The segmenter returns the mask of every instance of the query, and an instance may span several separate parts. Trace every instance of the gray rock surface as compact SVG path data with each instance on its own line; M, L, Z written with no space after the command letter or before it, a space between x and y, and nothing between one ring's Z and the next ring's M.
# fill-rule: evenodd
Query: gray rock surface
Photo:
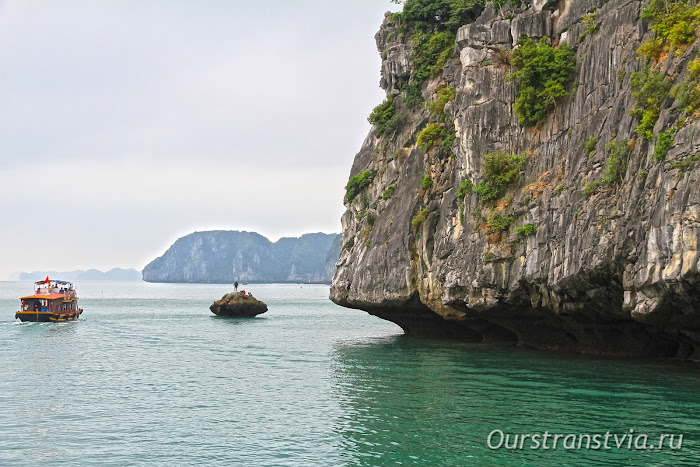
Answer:
M235 281L291 283L328 283L335 271L335 262L339 256L332 257L339 249L340 235L317 233L304 235L298 238L283 238L273 243L261 235L251 232L225 231L212 231L210 232L197 232L178 239L164 254L147 265L143 271L143 280L149 282L224 283L231 283Z
M473 341L508 341L527 346L601 354L700 358L700 169L679 171L672 163L700 153L700 121L686 121L664 163L650 156L655 143L642 140L634 133L638 121L629 115L634 106L629 76L643 67L635 52L643 39L649 37L648 25L640 19L643 2L627 0L539 1L510 20L487 8L477 22L460 28L455 46L460 59L449 61L442 76L424 86L424 97L430 99L442 80L456 88L457 98L446 106L446 115L457 127L456 158L441 158L436 150L427 153L415 145L416 135L429 119L427 110L411 112L407 126L391 138L378 138L373 129L354 160L350 176L371 168L378 171L374 181L362 194L369 202L349 204L342 218L344 247L331 288L331 299L342 306L358 308L398 324L408 333L452 335ZM513 110L515 84L504 79L510 67L493 58L512 46L522 32L549 37L552 44L567 43L576 49L578 75L570 97L563 99L541 129L521 127ZM482 205L474 194L466 195L464 221L460 221L457 188L463 179L480 180L483 156L498 149L528 156L520 184L502 209L518 219L504 235L489 235L469 213ZM588 199L581 193L585 183L601 179L607 156L604 144L616 138L636 141L621 187L603 190ZM401 44L387 42L395 27L387 17L376 39L384 60L381 84L390 93L407 77ZM695 42L678 61L671 56L664 68L680 82L685 75L687 62L697 54L699 45ZM667 98L654 135L671 126L679 116L678 104ZM596 8L599 31L582 37L581 18ZM430 217L415 233L410 222L421 208L428 208ZM513 229L526 223L537 225L537 235L520 238ZM600 139L595 154L589 158L581 145L591 136ZM434 188L426 192L419 189L424 174L431 176ZM369 211L377 218L369 232L361 210ZM397 185L393 197L384 200L381 193L393 183Z
M268 309L265 303L254 298L252 294L239 292L232 292L225 295L210 306L210 310L217 316L235 318L233 317L250 318L266 312Z

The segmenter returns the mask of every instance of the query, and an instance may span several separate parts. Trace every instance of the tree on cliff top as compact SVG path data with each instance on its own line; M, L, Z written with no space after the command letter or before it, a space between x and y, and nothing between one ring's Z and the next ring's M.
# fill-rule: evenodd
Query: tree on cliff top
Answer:
M422 23L433 26L436 26L438 31L445 30L452 32L456 32L461 25L474 21L482 11L488 0L392 0L392 3L404 4L403 12L399 15L401 20L414 23Z

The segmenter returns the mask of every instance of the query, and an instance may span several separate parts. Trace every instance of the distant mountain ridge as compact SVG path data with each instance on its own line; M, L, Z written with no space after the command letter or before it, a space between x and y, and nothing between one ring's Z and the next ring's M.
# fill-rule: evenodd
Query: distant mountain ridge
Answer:
M46 271L34 271L30 273L20 273L19 280L26 281L37 281L48 277L52 279L71 281L141 281L141 272L132 268L128 269L114 268L106 272L95 269L83 270L77 270L68 272Z
M143 271L143 280L149 282L204 283L231 283L235 281L291 283L330 283L335 270L335 265L340 253L340 234L311 233L296 237L284 237L273 243L265 237L255 232L227 231L194 232L179 239L160 257L148 264Z

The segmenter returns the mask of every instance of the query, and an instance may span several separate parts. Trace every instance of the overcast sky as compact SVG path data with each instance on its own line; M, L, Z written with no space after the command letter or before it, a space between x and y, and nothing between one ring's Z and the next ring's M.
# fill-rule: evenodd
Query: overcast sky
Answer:
M379 83L380 60L373 37L387 10L398 8L387 0L308 0L251 2L230 0L0 1L0 279L9 278L21 271L126 267L140 268L165 251L177 238L197 230L224 229L256 231L273 239L316 231L339 232L342 200L352 160L368 131L367 114L384 98Z

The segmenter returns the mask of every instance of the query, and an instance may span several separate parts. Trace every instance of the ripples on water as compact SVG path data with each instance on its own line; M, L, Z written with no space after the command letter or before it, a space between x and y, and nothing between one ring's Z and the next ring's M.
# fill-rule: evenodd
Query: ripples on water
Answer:
M537 465L568 464L697 465L700 461L700 376L697 365L689 364L592 358L401 336L398 327L360 312L339 308L327 300L327 286L248 285L257 297L267 302L271 311L255 319L229 320L213 317L207 306L226 292L226 286L92 283L81 284L83 319L72 323L17 323L13 319L18 297L32 286L27 283L0 283L0 464L21 465L171 465L175 464L264 465ZM613 433L685 434L683 450L655 452L619 451L490 451L485 438L493 428L512 433Z

